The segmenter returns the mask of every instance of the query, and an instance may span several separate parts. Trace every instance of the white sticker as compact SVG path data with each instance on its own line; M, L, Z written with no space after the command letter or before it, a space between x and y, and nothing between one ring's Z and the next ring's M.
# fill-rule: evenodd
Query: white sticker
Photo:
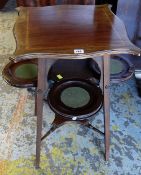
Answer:
M83 54L84 53L84 49L74 49L74 53L77 54Z
M75 120L73 121L77 120L77 117L73 117L72 120Z

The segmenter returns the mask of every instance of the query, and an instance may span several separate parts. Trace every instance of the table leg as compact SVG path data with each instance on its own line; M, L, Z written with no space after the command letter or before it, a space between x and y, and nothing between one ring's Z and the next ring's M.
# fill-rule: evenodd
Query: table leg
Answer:
M110 56L106 54L103 57L103 85L104 101L104 123L105 139L105 156L106 162L109 158L110 146L110 102L109 93L110 77Z
M36 158L35 167L38 168L39 168L40 162L40 157L41 145L42 129L42 125L43 115L42 117L43 111L43 98L45 89L46 77L46 60L44 59L38 59L38 80L37 91L37 95L35 103L37 115L37 125L36 142Z
M34 115L37 116L37 92L35 92L35 106Z

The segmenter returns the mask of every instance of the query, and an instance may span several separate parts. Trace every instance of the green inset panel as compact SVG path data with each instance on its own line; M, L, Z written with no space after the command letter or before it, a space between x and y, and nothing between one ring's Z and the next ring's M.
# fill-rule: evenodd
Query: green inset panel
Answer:
M90 96L88 92L84 89L79 87L68 87L70 88L66 88L61 94L61 101L67 106L73 108L77 108L85 106L90 100Z
M26 79L32 79L37 77L38 72L37 68L38 69L36 64L21 64L21 65L17 67L15 71L15 75L17 78Z
M117 74L123 71L124 67L123 63L120 61L116 59L111 59L110 62L110 70L111 74Z

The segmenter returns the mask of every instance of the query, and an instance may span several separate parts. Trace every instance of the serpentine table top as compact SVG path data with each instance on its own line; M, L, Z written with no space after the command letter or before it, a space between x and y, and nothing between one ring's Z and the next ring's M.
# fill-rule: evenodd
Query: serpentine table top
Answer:
M110 54L125 53L140 55L141 50L131 43L128 38L126 32L125 27L121 20L117 17L109 10L108 5L101 5L97 6L93 5L55 5L57 6L39 7L21 7L19 12L19 16L15 25L14 30L17 46L14 56L18 57L21 56L34 57L40 55L40 59L48 54L50 58L57 54L58 59L59 57L64 58L73 58L75 49L83 49L79 52L84 54L77 54L77 58L84 58L89 55L100 56L106 53Z

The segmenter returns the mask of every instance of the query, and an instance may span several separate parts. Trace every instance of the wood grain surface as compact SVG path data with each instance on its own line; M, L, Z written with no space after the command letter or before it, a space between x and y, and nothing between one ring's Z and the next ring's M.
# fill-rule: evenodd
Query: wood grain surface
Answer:
M92 53L97 56L106 53L112 54L123 53L140 54L140 49L138 48L129 41L124 25L121 20L112 13L109 9L107 5L101 5L97 6L93 5L56 5L58 6L38 7L25 7L21 8L18 19L15 26L14 30L15 36L17 43L17 48L15 52L15 56L20 55L26 54L30 54L36 56L33 54L43 54L41 57L47 54L69 54L74 55L74 49L84 49L85 54Z

